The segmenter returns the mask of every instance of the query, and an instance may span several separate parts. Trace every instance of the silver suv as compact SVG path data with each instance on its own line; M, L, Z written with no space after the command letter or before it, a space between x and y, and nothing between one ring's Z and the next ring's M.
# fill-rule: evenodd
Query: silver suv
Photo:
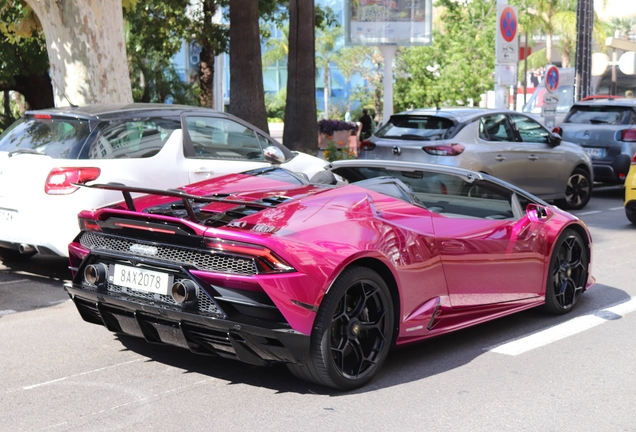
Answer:
M636 99L618 98L614 99L609 98L604 100L595 99L577 102L572 107L563 122L552 130L565 140L579 144L591 156L594 172L594 181L618 184L623 184L629 170L632 158L636 152Z

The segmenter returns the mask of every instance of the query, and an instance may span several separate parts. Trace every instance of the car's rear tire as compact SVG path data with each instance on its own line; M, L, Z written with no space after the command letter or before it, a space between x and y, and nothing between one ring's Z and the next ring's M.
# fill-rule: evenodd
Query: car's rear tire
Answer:
M575 168L571 174L566 185L565 198L561 199L555 200L556 205L565 210L579 210L586 206L592 195L593 185L590 174L585 170L581 168Z
M544 310L554 314L563 314L572 310L585 289L588 277L589 255L588 247L579 233L569 228L561 234L556 243L551 257L546 289Z
M374 271L364 267L353 267L344 271L337 279L325 296L316 317L311 337L310 356L305 365L287 364L290 371L299 378L326 386L343 390L351 390L362 386L369 382L381 367L392 343L394 324L394 314L391 294L384 280Z

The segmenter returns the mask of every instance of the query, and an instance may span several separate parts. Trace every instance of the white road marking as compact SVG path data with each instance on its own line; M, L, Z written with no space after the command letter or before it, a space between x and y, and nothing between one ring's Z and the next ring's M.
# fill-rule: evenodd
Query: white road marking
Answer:
M16 313L16 311L14 310L0 310L0 316L12 314Z
M120 363L100 368L80 373L63 377L56 379L36 384L28 386L23 387L23 390L30 390L42 386L54 383L65 380L71 378L77 377L109 369L116 367L125 365L141 361L146 358L141 358L134 360Z
M577 213L574 215L578 216L581 216L594 214L601 213L601 211L589 211L587 212Z
M620 207L610 208L609 210L613 211L622 210L624 209L624 206L622 206Z
M26 282L30 280L24 279L20 279L18 280L4 281L0 282L0 285L10 284L22 282Z
M577 317L571 320L523 338L486 349L485 350L507 355L515 356L582 332L609 321L618 319L631 312L636 311L636 299L633 298L628 301L609 308L596 311L590 314Z

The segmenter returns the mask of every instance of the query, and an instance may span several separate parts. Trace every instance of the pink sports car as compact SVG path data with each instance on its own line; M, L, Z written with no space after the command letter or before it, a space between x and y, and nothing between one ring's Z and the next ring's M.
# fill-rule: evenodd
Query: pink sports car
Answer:
M283 361L297 377L337 389L352 389L364 385L376 374L393 346L415 342L537 306L557 314L569 312L594 281L590 274L591 236L581 220L511 185L481 173L436 165L387 161L349 160L335 163L309 180L280 168L265 168L211 179L177 189L157 190L114 184L92 184L87 187L122 191L124 202L79 214L80 234L69 247L73 281L65 286L83 319L117 333L142 337L151 342L181 346L195 353L217 355L259 365ZM132 193L147 194L134 199Z

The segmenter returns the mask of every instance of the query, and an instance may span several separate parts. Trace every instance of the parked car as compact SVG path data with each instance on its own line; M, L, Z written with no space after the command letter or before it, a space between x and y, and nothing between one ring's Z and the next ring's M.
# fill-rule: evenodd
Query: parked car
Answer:
M634 154L631 163L625 182L625 197L624 202L626 217L631 223L636 225L636 154Z
M460 167L488 174L509 182L542 198L552 200L563 209L582 209L592 196L593 177L590 157L578 146L562 140L535 120L523 114L507 110L495 110L476 108L446 108L442 109L418 109L396 114L369 139L361 143L359 158L392 161L418 161Z
M309 183L297 175L276 167L229 175L173 190L153 190L122 186L93 184L87 191L122 190L125 202L79 214L80 234L69 246L72 281L65 287L83 319L116 332L145 338L148 342L180 346L199 354L216 355L258 365L282 362L299 378L337 389L351 389L364 385L378 372L391 347L426 339L539 305L555 315L569 312L590 286L591 236L581 220L507 183L481 173L439 165L385 161L344 160L332 163L330 172L322 171L323 183ZM346 180L333 186L333 172ZM152 194L132 200L132 191Z
M102 206L120 199L119 192L80 190L72 184L79 181L121 182L129 185L171 188L225 174L278 164L291 170L311 176L324 168L326 162L310 155L291 151L261 130L232 115L208 109L186 106L138 103L119 105L96 105L53 109L28 112L0 136L0 258L5 259L27 258L37 252L67 256L68 244L78 232L76 215L82 209Z
M594 181L616 184L623 184L630 167L631 159L636 152L636 99L622 98L611 98L607 99L592 99L578 102L574 104L562 124L552 130L561 135L563 139L579 144L591 156L594 172Z

